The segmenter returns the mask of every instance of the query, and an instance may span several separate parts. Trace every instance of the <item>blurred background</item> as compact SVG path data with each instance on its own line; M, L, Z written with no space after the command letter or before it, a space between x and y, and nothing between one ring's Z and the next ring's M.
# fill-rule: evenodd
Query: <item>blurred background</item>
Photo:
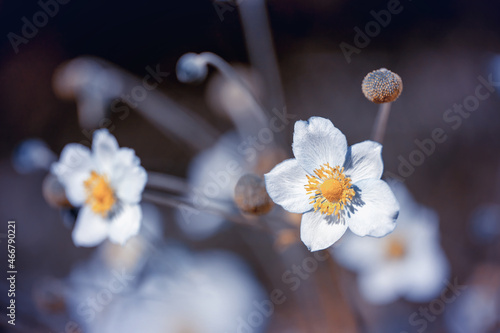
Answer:
M435 211L439 217L439 243L450 265L446 280L467 286L452 302L440 301L440 292L422 302L399 298L387 304L373 304L363 298L355 282L358 274L329 259L316 261L318 266L304 278L292 269L312 256L295 234L274 236L250 226L231 225L204 239L192 239L174 222L178 217L174 208L158 207L159 223L167 246L179 246L193 257L215 250L236 255L244 269L231 268L251 278L255 294L245 296L250 308L243 311L245 317L258 310L263 323L247 326L228 314L223 320L231 322L225 332L500 332L500 153L500 100L495 82L500 82L500 62L494 58L500 54L500 3L492 1L442 1L402 0L387 24L359 45L358 31L365 32L366 25L375 19L373 14L395 6L395 1L325 1L269 0L266 5L288 113L296 116L295 120L318 116L329 118L346 135L349 145L369 139L378 108L361 94L361 81L368 72L385 66L401 76L404 86L402 96L393 104L384 144L385 177L402 180L417 202ZM176 61L185 53L211 51L232 64L248 66L250 61L238 7L243 0L235 2L190 1L61 1L35 33L22 28L47 4L42 1L0 1L0 115L0 205L1 231L5 236L7 220L16 219L17 304L16 327L9 325L2 314L0 332L113 332L113 324L68 326L70 322L80 323L73 304L82 304L69 299L67 291L84 289L74 278L76 272L87 272L80 280L91 285L98 279L80 265L92 265L103 249L75 247L71 239L71 217L45 202L41 187L48 170L21 173L12 166L18 145L31 137L41 139L57 156L69 142L90 141L90 128L80 128L76 101L58 98L53 88L53 74L62 63L81 56L96 56L142 79L152 67L168 73L155 89L204 119L222 133L234 128L230 120L208 102L207 83L217 74L211 69L208 80L195 85L180 83L175 74ZM124 120L111 111L108 117L120 146L133 148L145 169L185 178L196 153L173 136L166 136L134 109ZM412 163L412 153L419 148L415 141L431 139L436 128L442 128L446 136L422 162ZM275 289L285 291L286 301L275 305L270 317L254 303L269 299ZM282 133L287 156L291 156L292 120ZM291 270L291 277L299 277L300 287L291 292L289 280L282 275ZM0 283L1 308L7 306L7 283ZM208 332L204 330L164 328L164 332ZM0 244L3 263L7 264L6 243L2 237ZM348 55L341 49L344 42L356 49ZM465 112L452 111L463 103L471 103ZM476 100L478 85L487 98ZM169 254L181 263L184 254ZM419 309L431 309L428 318ZM411 165L408 173L401 164ZM443 290L450 290L443 279ZM329 256L328 250L319 255Z

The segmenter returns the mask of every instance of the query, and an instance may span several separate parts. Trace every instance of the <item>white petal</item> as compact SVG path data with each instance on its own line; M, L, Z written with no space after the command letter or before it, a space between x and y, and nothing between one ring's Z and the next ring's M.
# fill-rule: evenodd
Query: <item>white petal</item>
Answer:
M357 277L358 281L360 292L365 299L371 303L380 305L387 304L396 300L401 296L401 286L404 276L403 272L399 269L398 265L394 265L390 263L386 263L381 265L376 269L370 271Z
M145 186L147 179L147 174L144 168L140 166L136 166L126 171L123 177L118 183L114 185L116 192L117 197L122 201L128 204L137 204L141 200L141 196Z
M301 239L305 245L309 248L310 251L315 251L324 249L335 243L345 232L347 228L346 224L337 220L334 215L329 216L316 212L312 211L303 214L300 233L301 233Z
M443 281L449 276L449 266L446 257L441 248L439 238L439 218L435 212L414 202L413 205L417 207L409 215L406 211L408 207L408 201L405 206L402 205L400 217L398 219L398 227L396 230L403 234L407 240L408 255L404 258L407 266L405 270L407 276L404 280L406 281L405 297L412 301L424 302L430 300L436 296L444 286Z
M113 171L113 163L115 155L118 151L119 147L117 142L114 136L109 133L107 129L101 129L95 131L93 136L92 149L93 155L94 153L95 162L98 168L97 172L106 174L111 175Z
M358 236L349 231L347 231L340 241L335 244L331 249L331 252L339 263L343 266L355 272L361 272L375 269L386 261L385 244L386 238L368 238Z
M234 193L234 189L240 177L246 173L251 171L248 161L244 160L244 155L238 151L238 146L236 143L241 142L241 138L234 132L225 133L215 146L198 154L190 164L188 172L189 183L193 188L195 192L198 192L213 199L228 202L233 200Z
M124 245L129 238L137 234L139 231L142 218L142 211L140 205L136 204L134 205L123 205L121 209L113 219L112 219L109 232L109 238L112 242Z
M387 182L398 201L401 207L399 216L398 217L398 223L404 221L410 223L415 222L420 224L420 222L432 224L431 229L425 228L429 231L437 232L437 236L439 232L438 228L439 224L439 218L435 212L429 211L429 209L417 203L412 195L403 183L395 180L389 180Z
M90 169L88 170L83 170L78 172L74 172L71 177L67 177L63 184L65 189L66 196L71 204L76 207L82 206L84 203L87 197L84 185L84 183L90 176Z
M119 199L124 202L130 204L137 204L141 199L141 195L147 180L147 173L140 165L140 159L135 154L135 150L128 148L120 148L114 157L113 164L113 171L110 176L112 187L114 188Z
M406 299L416 302L427 302L438 296L439 292L445 287L444 283L449 276L449 265L443 253L438 244L436 244L419 254L414 254L412 259L411 257L406 259L407 263L405 273L406 288L403 293Z
M73 241L76 246L92 247L97 245L107 238L108 234L109 225L108 221L93 212L90 207L83 206L78 215L75 227L72 234Z
M383 172L383 162L381 153L382 149L382 145L376 142L368 140L351 146L348 151L345 167L345 174L350 177L353 183L357 182L364 179L380 179Z
M370 179L366 179L354 184L356 188L356 195L347 217L347 223L352 232L360 236L367 236L382 237L394 230L399 212L399 204L387 183L381 180Z
M306 171L299 165L296 159L288 159L275 166L269 173L265 174L265 181L268 194L275 203L280 205L286 210L293 213L303 213L312 209L313 207L306 192L305 186L308 182L306 175Z
M114 171L111 177L120 178L120 172L116 173L121 169L125 169L140 165L140 159L135 155L135 151L133 149L124 147L119 149L116 153L113 161L114 163Z
M66 194L71 204L77 207L82 205L86 198L84 186L84 181L88 178L93 167L90 151L87 147L79 144L67 144L63 150L59 161L53 164L51 169L53 174L57 176L59 180L65 188Z
M331 167L339 166L343 166L345 161L347 150L347 142L345 136L339 129L335 128L330 120L319 117L312 117L307 121L297 121L295 124L292 149L295 156L300 166L306 170L309 174L313 174L314 170L318 168L321 164L329 163Z

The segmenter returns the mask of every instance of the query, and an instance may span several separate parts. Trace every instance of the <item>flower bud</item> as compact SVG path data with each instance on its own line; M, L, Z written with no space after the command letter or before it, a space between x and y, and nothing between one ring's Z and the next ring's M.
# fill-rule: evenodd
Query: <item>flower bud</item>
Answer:
M62 314L67 310L66 306L66 302L65 298L67 293L66 288L63 282L54 278L44 278L44 279L36 283L33 289L33 296L34 302L39 310L40 310L44 313L48 313L53 315L58 314Z
M184 83L193 83L203 81L206 77L208 73L207 63L197 54L193 53L185 53L178 61L176 67L176 72L178 80Z
M14 169L19 173L26 174L41 170L48 170L50 166L57 158L55 154L53 153L45 142L39 139L28 139L19 144L15 149L12 156L12 161Z
M362 91L366 98L372 102L377 104L393 102L400 96L403 86L402 80L399 75L384 68L380 68L367 74L363 80L362 85Z
M264 180L260 177L254 174L246 174L241 177L236 185L234 197L235 203L242 212L255 215L262 215L268 213L272 208L274 204L267 193Z

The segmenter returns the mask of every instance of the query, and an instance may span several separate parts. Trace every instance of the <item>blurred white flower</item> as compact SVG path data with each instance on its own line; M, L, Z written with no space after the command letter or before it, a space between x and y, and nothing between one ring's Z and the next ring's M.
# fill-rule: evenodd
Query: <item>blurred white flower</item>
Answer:
M119 245L105 240L98 248L96 252L96 260L100 260L109 270L120 270L124 269L129 273L134 274L138 272L143 268L155 245L159 243L163 238L162 217L160 212L156 206L148 203L142 203L141 208L143 216L139 232L133 236L123 245Z
M357 272L360 291L363 297L370 302L378 304L383 304L391 302L401 297L411 301L420 302L428 301L437 296L444 286L449 274L449 265L445 255L439 243L439 220L437 214L432 210L417 204L405 187L399 183L391 182L390 185L401 206L397 227L392 234L380 239L375 238L363 239L352 234L346 235L342 241L332 249L332 253L339 263L347 268Z
M194 158L189 167L188 174L188 180L192 189L191 198L194 202L202 211L207 209L211 205L217 205L220 209L229 213L233 213L238 212L233 203L234 190L237 183L241 176L247 172L250 172L250 164L245 161L242 154L238 152L237 146L241 139L235 132L229 132L221 137L215 146L202 152ZM177 222L180 228L189 236L195 239L202 239L211 236L221 228L225 220L220 216L199 211L188 211L181 209L178 214ZM206 201L210 199L210 204Z
M248 320L250 314L255 312L262 316L262 324L251 326L254 333L263 332L268 321L257 309L253 302L266 299L265 293L246 265L234 255L220 251L193 254L181 248L170 247L157 251L146 269L141 274L119 275L120 271L108 272L102 268L83 266L74 271L70 279L70 284L74 291L69 299L75 319L83 324L86 333L129 332L212 333L229 332L237 332L239 324Z
M123 244L139 231L142 214L139 204L147 178L146 171L140 165L140 161L133 150L128 148L119 148L117 141L106 129L96 130L93 137L92 151L80 144L68 144L63 150L59 161L53 164L52 171L58 178L65 189L67 197L71 204L76 207L81 207L72 236L76 246L95 246L107 238L116 243Z
M161 221L162 217L156 206L146 203L141 203L143 217L139 232L133 236L122 246L106 241L101 243L88 261L78 264L72 271L67 279L65 287L66 293L66 300L70 311L87 332L99 332L98 328L107 322L106 316L110 313L111 303L120 302L125 298L129 297L139 282L138 276L144 272L151 257L158 253L157 244L161 242L163 233Z
M368 236L382 237L394 230L399 208L398 203L388 185L380 179L383 171L383 163L381 155L382 146L376 142L366 141L348 147L344 134L334 126L330 120L319 117L312 117L307 121L296 121L292 147L295 158L289 159L279 164L265 176L267 190L272 200L291 213L303 213L301 224L301 239L311 251L324 249L332 245L344 234L348 227L359 236Z

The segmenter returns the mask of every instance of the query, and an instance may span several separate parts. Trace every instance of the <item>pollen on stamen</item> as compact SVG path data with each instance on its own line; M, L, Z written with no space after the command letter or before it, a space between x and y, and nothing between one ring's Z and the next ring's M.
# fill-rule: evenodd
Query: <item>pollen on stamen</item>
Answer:
M86 202L95 213L100 215L105 218L107 217L116 202L116 200L113 189L112 189L106 176L99 174L92 170L90 177L84 181L84 186L86 191L87 197Z
M352 188L351 179L344 174L344 168L336 167L332 167L327 163L314 171L316 176L311 176L307 175L308 182L305 186L306 192L310 196L311 202L315 211L319 211L323 214L330 215L335 214L339 218L346 205L350 203L355 193Z

